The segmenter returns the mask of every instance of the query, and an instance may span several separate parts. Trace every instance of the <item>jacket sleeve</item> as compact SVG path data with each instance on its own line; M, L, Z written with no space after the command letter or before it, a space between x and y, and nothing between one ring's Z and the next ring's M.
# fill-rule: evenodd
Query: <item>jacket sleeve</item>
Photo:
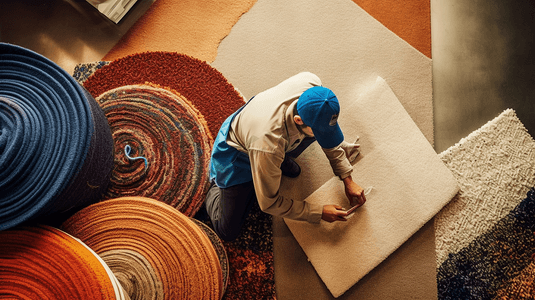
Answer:
M323 206L318 204L314 204L304 201L297 201L285 197L280 194L280 188L282 172L280 168L283 159L275 154L262 151L250 150L249 155L254 186L259 205L262 211L273 215L295 220L306 221L313 223L319 223L323 212Z
M353 168L351 164L347 158L346 154L342 147L339 145L329 149L322 148L328 159L335 175L342 179L343 179L352 174Z

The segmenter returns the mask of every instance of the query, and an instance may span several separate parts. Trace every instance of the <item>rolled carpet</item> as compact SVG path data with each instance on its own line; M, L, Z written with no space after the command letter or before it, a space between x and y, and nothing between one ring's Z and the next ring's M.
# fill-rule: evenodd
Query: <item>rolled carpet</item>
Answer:
M83 243L62 231L52 227L42 226L34 227L20 227L0 232L0 285L0 298L19 299L53 299L64 300L79 299L128 299L114 275L104 262L90 249Z
M46 219L98 201L107 187L113 162L113 142L107 121L101 109L91 95L78 84L71 76L50 60L32 51L10 44L0 43L0 230L10 228L25 221L39 217Z
M173 206L188 216L193 216L203 202L209 184L208 173L212 140L211 134L203 117L186 98L174 91L149 85L129 85L110 90L100 95L97 100L104 111L111 129L115 147L115 165L112 172L111 181L105 197L109 199L125 196L141 196L159 200Z
M97 203L83 209L76 213L62 225L62 229L80 239L101 256L109 266L132 299L220 299L223 291L222 273L217 254L206 234L186 216L169 205L152 199L140 197L123 197Z

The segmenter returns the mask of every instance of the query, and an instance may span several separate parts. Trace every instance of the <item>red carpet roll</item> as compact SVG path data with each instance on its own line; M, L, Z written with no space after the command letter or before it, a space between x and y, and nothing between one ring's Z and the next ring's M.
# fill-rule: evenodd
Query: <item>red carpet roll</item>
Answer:
M174 208L159 201L141 197L123 197L98 203L81 210L66 221L62 226L65 231L80 239L101 256L110 267L131 299L209 299L219 300L223 292L222 273L217 254L206 234L194 222Z
M127 299L114 275L99 257L83 243L62 231L48 226L41 226L37 227L27 227L12 229L0 232L0 299L55 299L59 300L86 299Z

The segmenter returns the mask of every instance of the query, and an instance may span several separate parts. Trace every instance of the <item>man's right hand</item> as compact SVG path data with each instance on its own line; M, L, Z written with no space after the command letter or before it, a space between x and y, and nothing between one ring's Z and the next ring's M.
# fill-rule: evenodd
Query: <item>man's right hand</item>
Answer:
M347 221L346 217L347 215L346 211L340 206L338 205L325 205L323 208L322 219L330 223L337 221Z

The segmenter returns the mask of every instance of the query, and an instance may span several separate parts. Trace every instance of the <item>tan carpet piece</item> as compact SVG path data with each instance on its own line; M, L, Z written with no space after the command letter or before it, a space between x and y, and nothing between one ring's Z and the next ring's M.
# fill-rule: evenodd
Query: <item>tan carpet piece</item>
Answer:
M140 18L102 60L114 60L132 54L150 51L166 51L184 53L199 59L210 62L214 60L217 54L217 48L221 40L227 35L243 13L247 12L254 4L256 0L156 0L146 13Z
M217 56L212 65L217 69L238 89L248 98L268 88L301 71L309 71L318 75L322 80L324 85L334 90L339 99L349 97L363 91L378 76L384 78L389 84L402 104L430 142L433 143L432 68L432 60L414 48L383 25L350 0L318 0L314 1L296 0L291 1L275 0L259 0L236 24L230 33L220 44Z
M346 134L346 138L360 136L361 154L355 165L354 180L365 188L373 187L366 204L361 208L346 222L313 224L289 220L285 221L319 275L334 297L338 297L374 268L406 241L451 200L458 190L455 178L438 157L432 147L412 120L385 81L379 77L369 90L344 108L347 113L339 118L340 125ZM333 177L305 200L315 203L349 205L339 178ZM325 172L331 171L326 167Z

